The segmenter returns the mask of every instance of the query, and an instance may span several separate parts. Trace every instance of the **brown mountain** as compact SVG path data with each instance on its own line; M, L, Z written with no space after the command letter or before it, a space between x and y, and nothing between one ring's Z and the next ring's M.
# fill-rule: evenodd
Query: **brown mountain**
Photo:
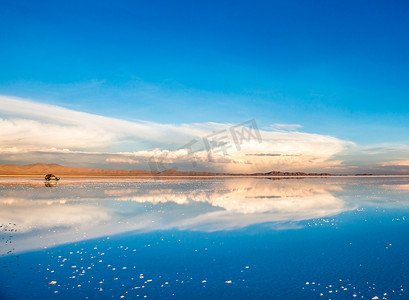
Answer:
M197 172L187 171L187 172L171 170L166 170L162 172L154 171L153 172L144 170L112 170L102 169L80 168L62 166L58 164L35 163L35 164L24 165L8 164L0 165L0 175L44 175L50 173L58 175L84 175L107 176L146 176L150 175L175 176L205 176L220 175L216 173L204 172Z
M235 175L240 176L240 175L261 176L329 176L332 174L324 173L315 173L293 172L289 172L273 171L265 173L243 174L216 173L208 172L180 171L169 169L161 172L157 171L135 170L112 170L102 169L80 168L62 166L58 164L35 163L27 165L8 164L0 165L0 175L43 175L51 173L58 176L63 175L76 175L99 176L153 176L151 175L165 176L231 176Z

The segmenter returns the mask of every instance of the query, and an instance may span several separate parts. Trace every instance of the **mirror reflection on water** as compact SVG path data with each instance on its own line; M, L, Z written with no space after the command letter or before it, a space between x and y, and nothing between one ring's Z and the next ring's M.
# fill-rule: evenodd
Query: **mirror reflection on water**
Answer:
M369 177L363 178L216 178L196 180L178 179L85 179L68 178L54 185L35 179L0 178L1 279L0 294L6 299L30 298L30 291L17 288L22 284L35 289L42 298L133 298L137 297L190 299L195 298L279 298L283 299L352 297L388 299L408 296L406 289L408 276L404 267L409 261L408 242L405 235L408 229L407 216L409 209L409 179L402 177Z

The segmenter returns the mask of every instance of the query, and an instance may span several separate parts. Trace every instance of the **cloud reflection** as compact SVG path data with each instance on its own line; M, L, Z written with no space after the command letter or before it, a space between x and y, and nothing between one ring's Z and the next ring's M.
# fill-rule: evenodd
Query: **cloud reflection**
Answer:
M18 230L14 235L14 242L17 251L56 245L86 239L128 232L145 232L172 229L207 231L224 230L231 230L262 223L278 222L282 228L284 222L294 222L331 216L357 207L334 195L343 191L340 185L311 179L271 180L263 178L233 178L227 179L193 180L136 180L124 181L120 180L70 184L62 184L52 189L36 186L10 186L0 185L2 190L0 198L0 224L16 223Z

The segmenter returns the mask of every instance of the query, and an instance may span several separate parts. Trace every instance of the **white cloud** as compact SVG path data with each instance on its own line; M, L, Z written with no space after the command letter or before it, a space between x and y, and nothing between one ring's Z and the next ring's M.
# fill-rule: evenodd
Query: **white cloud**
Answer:
M192 158L197 166L197 170L202 170L233 172L264 172L272 170L297 170L318 171L339 165L340 161L332 161L334 156L353 144L330 136L292 131L284 131L283 129L294 130L301 127L296 124L275 124L276 130L259 130L262 142L253 137L238 143L234 138L231 129L234 124L213 123L212 122L174 125L157 123L146 121L128 121L76 111L56 106L13 97L0 96L0 160L11 162L29 161L56 162L70 165L76 161L88 167L81 158L86 154L88 163L102 167L107 163L140 163L141 168L147 169L147 161L154 156L159 159L164 158L164 162L170 164L169 169L179 165L189 169L193 169ZM214 132L221 137L225 132L226 151L213 147L210 157L205 139L210 141ZM188 154L187 150L175 150L193 140L197 141L193 145L194 156ZM128 149L132 147L136 150L116 152L111 149Z

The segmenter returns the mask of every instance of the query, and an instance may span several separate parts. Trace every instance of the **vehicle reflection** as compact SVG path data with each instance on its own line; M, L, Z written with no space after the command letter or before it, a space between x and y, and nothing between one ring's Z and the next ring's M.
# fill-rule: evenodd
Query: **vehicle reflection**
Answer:
M49 188L54 187L56 187L58 183L58 181L46 181L48 182L44 182L45 187Z

